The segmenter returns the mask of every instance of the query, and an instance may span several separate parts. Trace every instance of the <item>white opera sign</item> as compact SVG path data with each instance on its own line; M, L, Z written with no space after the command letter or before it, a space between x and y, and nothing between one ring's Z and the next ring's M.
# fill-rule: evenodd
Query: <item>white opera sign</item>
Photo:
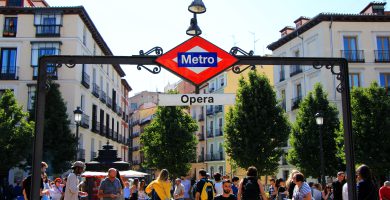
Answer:
M228 105L235 104L235 100L236 96L235 94L159 94L158 97L158 105L161 106L181 106L202 105Z

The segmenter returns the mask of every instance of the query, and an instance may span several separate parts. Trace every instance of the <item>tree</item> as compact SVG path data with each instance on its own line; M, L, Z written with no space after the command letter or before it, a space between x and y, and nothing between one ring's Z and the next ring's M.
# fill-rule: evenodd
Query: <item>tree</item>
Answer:
M386 92L385 88L379 87L377 83L373 83L367 88L353 88L351 95L352 119L354 141L355 139L355 154L356 162L367 164L372 169L374 174L379 178L383 180L390 172L390 97Z
M338 136L340 124L338 116L338 111L335 105L329 103L327 96L322 87L318 82L314 87L314 91L313 89L300 104L295 123L293 125L292 131L290 135L290 143L292 148L289 150L288 157L288 161L297 167L307 176L320 177L320 152L319 131L319 127L316 123L315 114L320 111L322 112L324 120L322 127L325 175L333 175L337 173L338 168L340 165L340 160L337 156L338 150L336 140L339 136Z
M198 129L197 123L193 120L189 114L184 111L182 107L177 107L172 106L168 107L158 107L155 118L152 120L151 124L146 127L144 132L141 136L141 142L143 145L141 151L143 151L145 156L145 161L142 165L144 167L162 169L168 169L171 177L179 177L188 173L190 169L190 164L196 157L196 150L197 140L194 134Z
M10 90L6 90L0 99L0 166L0 171L4 172L17 165L22 161L27 159L28 156L31 151L32 140L34 131L34 122L28 122L27 119L29 115L27 112L23 112L22 106L19 106L15 98L14 93Z
M290 131L289 123L284 112L276 98L276 95L268 79L265 75L261 75L255 70L249 73L247 81L242 76L239 82L239 88L237 94L237 98L235 106L228 110L225 128L225 148L228 155L236 162L239 167L246 168L254 165L258 170L259 175L268 175L273 174L277 171L280 158L284 152L281 147L285 147L287 143L288 135Z
M66 105L59 89L60 85L53 82L49 83L49 88L46 95L45 118L44 133L43 156L43 160L49 164L48 172L61 173L69 169L71 161L75 159L77 140L75 136L71 132L70 127L71 123L68 118ZM32 111L30 114L33 120L35 119L35 111Z

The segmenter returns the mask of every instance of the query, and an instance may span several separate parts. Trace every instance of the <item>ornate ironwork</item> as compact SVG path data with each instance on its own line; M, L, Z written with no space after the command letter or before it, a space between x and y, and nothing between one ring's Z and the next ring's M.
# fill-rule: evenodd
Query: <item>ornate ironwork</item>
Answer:
M250 50L252 51L249 51L249 53L238 47L232 47L229 53L232 55L237 55L237 53L240 53L245 56L252 56L254 55L254 51Z
M139 54L143 56L146 56L152 54L154 51L157 56L158 54L158 56L163 54L163 49L160 47L155 47L151 49L146 52L145 52L142 50L139 51Z
M256 66L252 65L246 66L246 67L242 69L241 70L240 65L237 65L232 67L232 71L236 74L239 74L245 71L250 68L250 70L255 70L256 68Z
M240 53L245 56L252 56L254 55L254 51L249 51L249 53L238 47L232 47L229 53L232 55L236 56L239 52ZM247 70L247 69L254 70L256 69L256 66L254 65L250 65L243 68L239 68L242 66L238 65L236 65L232 67L232 71L236 74L240 74Z
M341 72L340 67L337 67L340 69L337 71L335 70L336 66L332 63L330 63L325 65L315 64L314 63L313 68L317 69L321 69L323 67L330 70L332 74L336 76L336 78L339 82L339 83L336 87L336 91L340 93L342 93L345 87L343 83L343 80L344 78Z

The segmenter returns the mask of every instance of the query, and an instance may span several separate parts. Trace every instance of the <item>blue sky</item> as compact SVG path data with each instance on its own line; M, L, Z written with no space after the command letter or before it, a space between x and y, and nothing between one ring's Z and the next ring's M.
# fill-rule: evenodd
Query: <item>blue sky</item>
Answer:
M256 49L256 55L271 54L265 47L280 38L279 30L288 25L294 26L293 21L301 16L313 17L322 12L345 13L358 13L371 1L366 0L240 0L203 0L207 9L206 13L198 15L198 23L203 33L201 36L227 51L235 44L246 51ZM73 0L46 0L52 6L70 6L83 5L86 9L101 34L115 55L137 55L140 50L148 50L155 46L160 46L166 52L189 38L185 33L190 23L192 15L187 8L193 0ZM154 91L161 91L168 82L172 83L181 80L166 70L156 76L144 71L137 71L134 66L122 66L127 74L126 78L134 90L132 94L145 90Z

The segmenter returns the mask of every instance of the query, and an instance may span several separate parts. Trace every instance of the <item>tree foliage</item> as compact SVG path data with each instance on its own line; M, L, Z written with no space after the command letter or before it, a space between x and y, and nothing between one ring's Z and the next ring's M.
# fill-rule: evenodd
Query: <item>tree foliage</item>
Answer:
M267 77L254 70L249 73L247 81L242 76L239 82L239 88L237 94L237 98L235 106L228 111L225 129L226 135L225 146L227 154L242 168L247 168L251 166L257 167L259 175L267 175L274 174L278 168L278 163L284 152L281 148L286 146L290 127L286 115L276 98L276 95Z
M390 97L384 88L379 87L377 83L373 83L367 88L354 88L351 93L352 121L355 149L355 158L357 163L363 163L368 165L373 171L376 176L387 176L390 172Z
M177 107L171 106L169 107L160 107L157 109L156 116L149 125L145 128L145 132L141 136L141 142L143 145L141 151L143 151L145 156L145 161L142 165L144 167L160 169L167 169L170 173L171 177L179 177L188 173L191 167L190 163L196 158L196 150L197 140L194 134L194 132L198 130L198 124L192 119L190 115L184 111L182 107Z
M19 106L17 102L13 92L10 90L6 90L0 99L0 163L0 167L1 171L8 171L12 167L18 165L21 161L26 160L32 148L32 141L34 130L34 122L28 122L27 119L29 115L27 112L23 112L22 106Z
M337 157L338 150L336 141L338 137L340 124L338 116L338 111L336 107L327 100L327 95L319 83L314 86L314 90L308 93L308 94L300 104L295 123L293 125L292 131L290 135L290 144L292 148L289 150L288 157L288 161L300 169L306 176L320 177L320 152L319 131L319 127L316 123L315 114L320 111L322 112L324 120L322 127L323 139L324 160L325 170L325 175L332 175L336 174L340 167L341 159Z
M43 155L43 160L49 164L48 172L61 173L69 169L71 161L75 159L77 140L74 134L72 134L70 127L71 123L68 117L66 104L59 89L60 85L56 83L52 82L49 85L49 89L46 95L45 118L44 130ZM35 110L30 113L33 121L35 118Z

